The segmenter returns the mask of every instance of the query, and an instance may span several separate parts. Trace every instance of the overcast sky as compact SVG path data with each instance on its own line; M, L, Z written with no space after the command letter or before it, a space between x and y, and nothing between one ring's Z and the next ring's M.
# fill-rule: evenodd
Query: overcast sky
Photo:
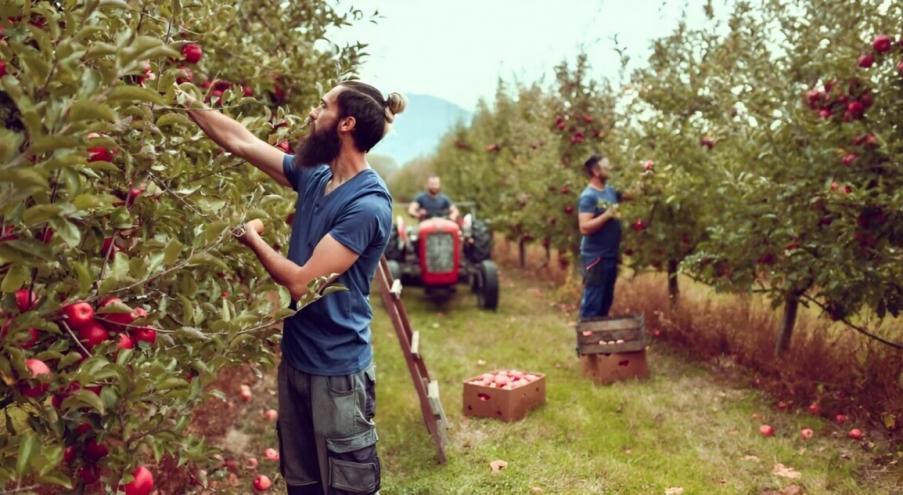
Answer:
M360 71L361 78L387 93L393 91L429 94L454 102L469 110L473 109L480 97L493 97L498 77L511 81L533 82L544 77L547 82L553 78L553 67L565 59L572 61L581 50L587 51L594 74L617 80L619 64L614 38L630 56L633 64L643 63L647 57L651 40L670 33L685 11L690 26L699 26L706 22L703 10L704 1L662 0L383 0L355 1L354 5L370 13L377 7L380 17L376 23L363 22L330 34L331 40L338 43L358 40L368 44L369 55ZM726 14L725 0L713 0L717 14Z

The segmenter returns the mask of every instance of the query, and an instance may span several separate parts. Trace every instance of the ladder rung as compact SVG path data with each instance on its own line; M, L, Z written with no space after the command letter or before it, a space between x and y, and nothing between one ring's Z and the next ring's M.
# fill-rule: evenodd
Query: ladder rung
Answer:
M394 295L397 299L401 297L402 287L401 281L397 279L395 279L392 284L391 288L390 289L390 293Z
M419 347L420 335L418 331L414 331L412 335L411 344L411 353L415 356L419 357Z

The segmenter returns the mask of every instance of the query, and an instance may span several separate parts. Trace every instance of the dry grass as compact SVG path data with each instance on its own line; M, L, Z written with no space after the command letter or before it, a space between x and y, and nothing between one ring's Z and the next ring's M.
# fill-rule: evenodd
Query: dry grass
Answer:
M817 402L823 416L833 419L837 413L855 417L898 440L903 436L903 353L859 334L801 307L789 353L782 357L775 357L774 345L782 309L774 309L762 298L749 295L717 294L710 288L682 277L680 303L672 307L667 294L666 276L662 273L626 274L624 269L618 283L613 312L644 312L649 329L659 333L659 339L695 358L708 361L750 380L754 385L769 392L782 408L804 408ZM559 266L557 253L553 252L549 262L542 247L532 245L527 253L527 271L532 276L556 282L559 300L576 301L580 290L579 281L570 268ZM518 263L517 244L503 239L497 243L497 259L508 267ZM884 321L880 332L892 339L901 340L903 321Z

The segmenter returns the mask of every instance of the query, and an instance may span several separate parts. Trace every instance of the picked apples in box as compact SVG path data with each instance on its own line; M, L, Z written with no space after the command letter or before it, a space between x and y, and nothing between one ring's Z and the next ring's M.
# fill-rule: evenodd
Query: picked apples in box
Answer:
M482 374L464 381L463 411L465 415L480 417L492 417L508 421L513 421L521 419L526 416L527 412L545 402L545 377L542 373L528 372L513 370L499 370Z

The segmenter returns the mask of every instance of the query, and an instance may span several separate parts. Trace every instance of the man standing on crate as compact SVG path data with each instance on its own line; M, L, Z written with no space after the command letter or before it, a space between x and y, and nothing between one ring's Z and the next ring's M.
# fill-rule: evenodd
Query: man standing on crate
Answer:
M579 196L578 207L578 215L579 227L582 237L580 249L582 265L584 269L584 289L580 306L580 318L607 316L613 302L615 281L617 277L619 258L619 248L621 237L621 224L618 213L619 201L630 199L629 195L619 192L607 183L611 174L611 166L608 159L602 155L594 154L584 164L585 171L589 178L589 183Z
M275 281L288 289L295 302L305 293L311 280L336 273L347 291L328 294L283 322L282 357L278 372L279 404L277 430L280 447L280 468L288 486L289 495L377 494L380 486L380 462L376 452L375 409L375 375L372 361L370 285L387 242L391 225L391 197L383 181L366 162L366 153L384 136L395 115L403 111L406 100L395 92L385 99L378 89L358 81L347 81L330 90L309 114L310 132L299 144L291 156L259 139L232 118L202 106L186 95L190 116L212 140L231 153L256 166L280 184L298 192L287 258L273 249L261 238L264 226L259 219L247 223L240 241L252 250Z

